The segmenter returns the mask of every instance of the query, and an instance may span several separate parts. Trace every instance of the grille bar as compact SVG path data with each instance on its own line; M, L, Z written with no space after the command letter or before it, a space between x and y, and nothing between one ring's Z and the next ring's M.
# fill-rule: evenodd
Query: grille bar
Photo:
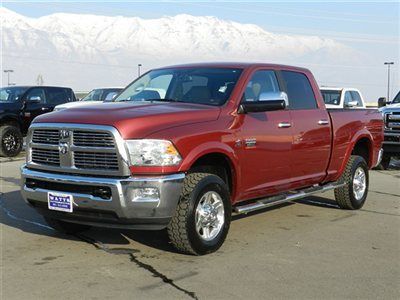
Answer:
M32 138L32 142L36 143L45 144L58 144L60 139L59 130L55 129L35 129L33 133Z
M106 132L97 132L87 131L77 130L73 132L73 143L75 146L94 147L114 147L114 140L111 134Z
M77 168L86 169L101 169L114 170L118 170L118 158L116 154L112 153L86 152L76 151L74 153L74 163Z
M46 165L59 166L60 162L59 151L57 150L46 149L32 148L32 154L31 154L33 162Z

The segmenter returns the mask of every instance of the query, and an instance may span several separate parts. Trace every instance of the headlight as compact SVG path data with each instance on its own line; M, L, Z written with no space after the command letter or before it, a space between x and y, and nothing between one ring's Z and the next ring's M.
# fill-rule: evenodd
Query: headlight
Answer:
M126 143L130 158L131 164L134 166L169 166L178 165L181 161L181 157L179 153L171 142L166 140L145 139L137 140L127 140Z

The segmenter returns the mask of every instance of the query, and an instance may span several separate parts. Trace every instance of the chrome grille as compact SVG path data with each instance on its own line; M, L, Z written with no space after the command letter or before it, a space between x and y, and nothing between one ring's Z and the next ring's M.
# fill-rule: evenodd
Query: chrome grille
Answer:
M74 151L74 163L76 168L85 169L96 169L100 170L104 169L109 170L118 170L118 158L116 153L110 153L90 152Z
M114 147L114 140L111 134L107 132L98 132L88 131L76 130L74 131L73 132L73 144L77 146L88 147Z
M385 125L386 129L400 131L400 113L394 112L390 112L385 114Z
M59 166L60 164L60 160L58 148L57 150L50 149L46 149L32 148L31 157L32 157L32 161L39 164L55 166Z
M58 145L60 139L59 130L57 129L35 129L33 133L32 138L32 142L36 143L45 144L49 144Z
M28 167L41 170L59 172L78 174L110 176L129 176L131 173L129 167L129 159L124 142L118 131L111 126L63 123L33 123L30 128L27 137L27 163Z

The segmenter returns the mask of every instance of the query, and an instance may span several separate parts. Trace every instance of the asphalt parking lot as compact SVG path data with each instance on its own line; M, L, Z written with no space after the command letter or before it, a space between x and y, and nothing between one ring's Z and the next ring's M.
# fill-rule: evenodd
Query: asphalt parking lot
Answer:
M15 159L0 159L1 269L1 299L157 299L224 299L261 299L400 299L400 162L391 171L371 171L369 196L366 204L361 211L342 211L336 206L331 192L266 210L244 217L235 217L226 242L219 252L208 256L198 257L179 254L168 244L165 232L141 232L104 229L92 229L79 236L60 235L45 225L41 216L23 202L19 192L19 168L24 160L22 156Z

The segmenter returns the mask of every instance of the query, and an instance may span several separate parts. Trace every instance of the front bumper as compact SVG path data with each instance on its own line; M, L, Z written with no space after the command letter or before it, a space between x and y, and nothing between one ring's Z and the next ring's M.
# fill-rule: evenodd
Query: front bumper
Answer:
M24 165L21 169L21 189L24 200L39 211L43 215L65 221L95 226L137 229L161 229L166 227L174 213L179 200L185 174L180 173L162 176L115 178L93 177L44 172L29 169ZM74 200L74 208L72 213L55 211L47 209L47 192L59 192L71 194ZM158 189L158 196L150 199L134 197L135 189L144 189L147 188ZM106 191L105 196L97 191Z
M384 138L383 147L385 154L400 155L400 132L385 131L384 134Z

